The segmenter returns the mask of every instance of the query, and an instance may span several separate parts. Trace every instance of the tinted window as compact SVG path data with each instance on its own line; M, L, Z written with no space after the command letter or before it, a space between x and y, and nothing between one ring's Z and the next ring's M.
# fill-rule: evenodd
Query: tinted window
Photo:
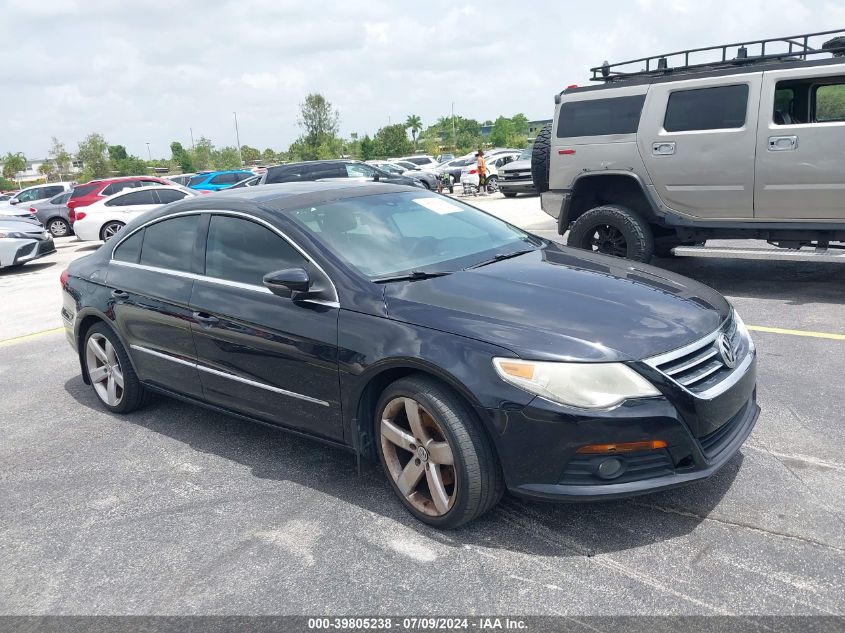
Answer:
M184 192L175 190L164 189L153 191L157 195L159 203L165 204L179 200L183 199L187 195Z
M134 263L138 263L144 234L143 228L121 243L115 250L113 254L113 258L119 261Z
M428 158L424 157L415 157L406 159L409 162L411 162L417 165L420 165L427 164L430 162Z
M75 187L72 191L71 195L71 199L75 199L89 194L93 192L96 188L100 186L99 182L98 183L90 184L82 185Z
M293 165L289 166L284 166L269 168L266 175L265 183L268 184L304 180L303 176L304 166L300 165Z
M566 102L560 108L557 131L557 138L589 136L615 134L631 134L637 131L638 126L645 95Z
M181 271L190 271L196 233L199 215L193 215L174 218L146 226L140 260L141 264Z
M102 195L109 196L117 193L125 189L137 187L139 183L136 181L124 181L112 183L105 187L102 192Z
M55 196L65 191L63 186L49 186L43 188L43 195L40 197L50 197Z
M376 170L367 165L353 163L345 164L346 171L345 175L351 178L364 177L372 178L377 174Z
M50 203L56 205L61 205L66 204L72 195L72 191L67 191L50 199Z
M664 130L672 132L702 130L741 128L745 122L748 96L748 85L723 86L679 91L670 94L664 123Z
M158 200L155 198L152 190L142 190L144 191L131 192L114 199L106 202L104 206L120 206L143 205L150 205L159 204Z
M845 83L817 86L815 94L815 120L819 122L832 121L841 121L845 120Z
M206 259L206 275L227 280L256 285L262 285L262 279L267 273L286 268L304 266L306 262L303 256L278 235L259 224L246 220L225 216L216 215L211 218L207 242Z
M191 187L199 184L204 182L208 176L206 173L201 175L194 176L188 181L188 186Z
M348 177L345 164L341 163L318 163L307 167L308 171L303 174L303 179L309 180L313 180L331 178L344 178Z
M25 202L29 202L40 198L39 194L40 188L36 188L24 191L17 195L16 198L21 203Z
M209 183L214 184L230 184L236 182L235 178L235 174L227 173L225 174L219 174L211 178Z

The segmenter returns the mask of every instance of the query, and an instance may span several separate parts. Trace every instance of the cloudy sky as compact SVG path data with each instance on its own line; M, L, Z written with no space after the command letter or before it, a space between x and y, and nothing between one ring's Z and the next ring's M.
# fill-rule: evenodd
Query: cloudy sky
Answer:
M233 110L238 112L241 143L282 150L298 135L296 116L299 102L310 91L323 92L341 113L341 133L372 133L381 126L418 113L426 124L449 112L453 101L456 113L481 120L521 112L532 119L551 117L554 93L571 83L587 84L588 68L606 60L617 61L675 49L845 27L845 4L820 0L599 0L573 2L561 0L457 2L390 0L324 1L247 0L187 2L167 0L0 0L0 152L22 151L31 159L45 156L54 135L71 149L92 130L146 158L148 141L154 157L168 157L172 139L189 146L191 127L195 138L207 135L217 146L234 145Z

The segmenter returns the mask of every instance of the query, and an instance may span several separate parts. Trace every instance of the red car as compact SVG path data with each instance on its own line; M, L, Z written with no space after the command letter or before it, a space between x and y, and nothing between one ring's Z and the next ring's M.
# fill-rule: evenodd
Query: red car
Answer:
M71 224L75 221L75 208L90 205L98 200L112 195L126 188L154 185L170 185L171 183L163 179L151 176L136 176L93 180L75 187L67 203L69 219Z

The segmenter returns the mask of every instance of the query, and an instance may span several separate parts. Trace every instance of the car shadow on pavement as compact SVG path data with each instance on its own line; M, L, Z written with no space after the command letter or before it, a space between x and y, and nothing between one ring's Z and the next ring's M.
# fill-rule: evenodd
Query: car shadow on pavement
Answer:
M820 263L794 261L721 259L717 258L678 257L674 258L655 258L651 264L707 284L725 295L752 298L781 300L793 305L823 302L837 304L845 303L845 268L840 262Z
M626 500L577 504L558 504L519 499L506 494L497 508L458 530L440 531L426 526L407 513L395 497L378 463L363 462L359 476L355 456L348 452L269 427L244 421L166 397L155 397L148 406L120 419L183 443L202 453L213 454L249 468L253 476L264 480L289 481L333 497L343 504L352 504L396 522L426 538L450 547L497 549L544 556L587 556L624 550L678 538L690 533L706 518L730 487L742 463L742 455L738 455L710 479L684 488ZM92 391L78 376L65 383L66 392L83 406L110 416L100 405Z
M32 262L14 267L9 267L0 269L0 277L9 276L13 276L21 274L37 272L51 267L56 265L56 262L44 261L46 262Z

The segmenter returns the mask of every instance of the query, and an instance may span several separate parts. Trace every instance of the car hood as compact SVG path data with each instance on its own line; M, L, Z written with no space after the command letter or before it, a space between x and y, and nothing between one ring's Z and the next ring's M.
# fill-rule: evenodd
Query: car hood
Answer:
M517 160L513 161L502 167L499 171L504 172L516 171L531 170L531 161L526 159L527 160Z
M390 318L492 343L508 349L522 357L540 360L578 360L587 362L639 360L678 348L703 337L718 328L730 313L730 305L718 292L702 284L654 267L572 249L551 245L530 253L477 268L430 279L389 283L385 287L385 303Z
M32 220L28 218L17 218L9 216L8 217L0 216L0 231L5 232L21 232L31 234L36 234L43 233L44 229L36 220Z

